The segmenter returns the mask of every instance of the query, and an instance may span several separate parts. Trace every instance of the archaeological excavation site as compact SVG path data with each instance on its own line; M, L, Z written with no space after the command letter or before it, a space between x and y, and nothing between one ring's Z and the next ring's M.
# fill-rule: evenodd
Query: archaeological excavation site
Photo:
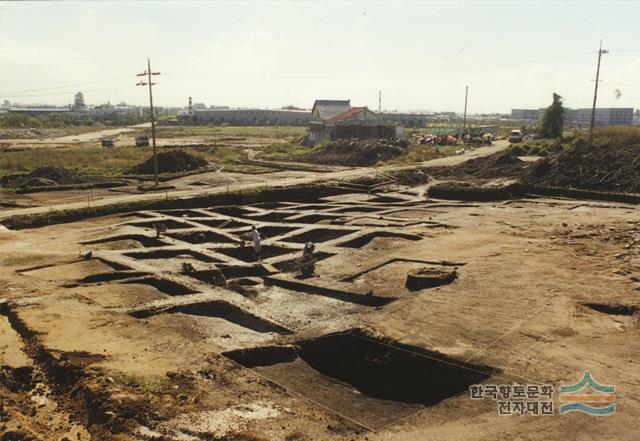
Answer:
M638 384L640 285L637 247L640 233L637 208L632 201L582 199L511 184L482 185L439 180L415 170L392 176L162 200L100 212L64 212L25 219L7 218L0 239L3 258L0 307L2 424L4 440L344 440L501 439L551 439L578 431L599 433L607 439L623 439L638 422ZM551 418L501 415L496 398L472 399L469 390L482 385L552 385L556 414L560 385L576 383L586 371L605 384L616 384L617 413L602 423L597 418L574 415Z

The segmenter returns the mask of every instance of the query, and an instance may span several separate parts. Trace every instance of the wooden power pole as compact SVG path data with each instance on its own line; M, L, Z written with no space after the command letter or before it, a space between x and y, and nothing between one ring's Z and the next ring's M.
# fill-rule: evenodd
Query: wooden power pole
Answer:
M587 143L588 147L592 147L593 137L593 130L595 123L595 117L597 96L601 58L602 54L608 53L608 50L602 50L602 39L600 42L600 47L598 51L598 56L596 76L595 83L592 110Z
M153 156L154 173L155 181L155 185L158 186L159 184L157 155L155 122L153 101L152 90L152 86L153 86L159 83L153 83L151 79L152 75L160 75L160 72L152 72L150 66L150 58L147 59L148 64L147 69L145 72L137 74L137 76L142 77L147 76L147 81L145 82L141 80L137 85L142 86L148 85L149 92L150 106L150 111L152 134Z

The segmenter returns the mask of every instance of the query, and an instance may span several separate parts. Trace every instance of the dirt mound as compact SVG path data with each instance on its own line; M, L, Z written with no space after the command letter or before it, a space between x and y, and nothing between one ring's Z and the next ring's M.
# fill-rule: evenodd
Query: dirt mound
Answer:
M10 175L0 178L0 186L5 187L16 188L32 186L51 186L77 184L88 182L90 178L83 174L68 169L55 167L40 167L27 174Z
M589 148L576 146L551 155L536 162L524 178L525 183L534 185L577 188L587 190L632 193L640 193L640 145L635 144L616 146L596 146Z
M157 157L158 163L158 173L173 173L191 171L205 166L209 163L205 159L190 154L180 150L173 150L165 152L158 153ZM150 157L148 160L136 166L132 170L133 173L144 174L154 174L154 168L153 157Z
M456 166L431 168L426 170L438 178L460 178L469 177L483 179L506 178L516 178L524 175L525 171L529 167L529 163L523 161L509 152L499 152L492 155L484 157L471 159Z
M384 161L398 156L406 152L407 144L404 140L394 139L365 139L359 140L343 139L328 144L312 151L300 157L302 161L317 163L348 166L370 166L380 161Z

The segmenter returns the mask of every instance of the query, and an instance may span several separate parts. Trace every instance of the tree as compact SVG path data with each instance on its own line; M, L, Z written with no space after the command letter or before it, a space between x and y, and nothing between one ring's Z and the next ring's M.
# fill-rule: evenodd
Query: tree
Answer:
M564 120L564 109L562 103L562 97L554 92L553 95L553 103L546 109L543 117L541 135L546 138L556 138L562 136Z

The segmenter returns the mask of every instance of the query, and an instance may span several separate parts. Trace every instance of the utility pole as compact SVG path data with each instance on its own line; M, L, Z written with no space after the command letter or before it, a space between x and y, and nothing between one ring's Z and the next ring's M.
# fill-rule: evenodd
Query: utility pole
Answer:
M464 112L463 117L462 132L460 136L459 134L459 141L462 139L465 133L464 133L466 129L466 120L467 108L468 90L468 86L466 86L465 91L465 97Z
M155 120L154 113L152 90L152 86L153 86L159 83L153 83L151 79L151 75L160 75L160 72L151 72L150 63L150 58L147 59L148 63L147 69L145 72L137 74L137 76L142 77L147 76L147 82L141 81L135 85L139 86L143 86L148 85L149 91L150 106L150 110L152 133L153 157L154 172L155 182L155 186L159 185L156 140Z
M602 39L600 42L600 47L598 51L598 58L596 75L594 91L593 103L590 124L587 143L588 147L592 147L593 137L593 130L595 123L595 116L597 96L601 58L601 55L610 52L607 50L602 50Z

